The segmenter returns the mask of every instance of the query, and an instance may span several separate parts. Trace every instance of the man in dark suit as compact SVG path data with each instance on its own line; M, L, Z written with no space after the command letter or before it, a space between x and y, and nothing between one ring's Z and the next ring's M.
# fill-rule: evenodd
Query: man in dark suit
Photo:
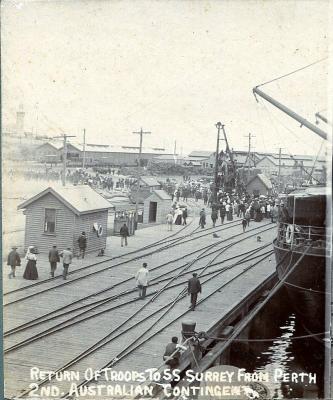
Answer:
M83 260L84 258L87 245L87 240L86 233L83 231L81 235L80 235L78 239L79 249L79 254L78 258L82 257Z
M58 250L56 245L55 244L49 252L49 260L51 269L50 274L53 278L54 276L54 274L57 267L57 263L60 262L60 258Z
M128 245L127 238L129 235L129 230L125 222L122 227L120 229L121 243L121 247L123 247L125 241L125 246L127 246Z
M11 267L11 271L8 276L10 277L8 278L15 278L16 266L20 266L21 264L21 260L19 255L17 251L17 247L13 246L15 247L12 247L12 251L8 254L7 265Z
M196 305L198 293L201 293L201 284L198 278L197 277L197 273L193 273L193 277L189 279L188 284L188 295L191 295L191 305L190 307L193 312L194 310Z

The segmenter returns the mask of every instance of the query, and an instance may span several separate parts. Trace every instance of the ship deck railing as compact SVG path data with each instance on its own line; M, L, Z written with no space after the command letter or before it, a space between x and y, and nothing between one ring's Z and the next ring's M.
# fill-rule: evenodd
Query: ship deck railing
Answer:
M324 227L302 225L279 222L278 227L278 233L276 243L279 247L297 251L301 251L305 248L310 246L310 253L315 254L324 254L331 251L331 231Z

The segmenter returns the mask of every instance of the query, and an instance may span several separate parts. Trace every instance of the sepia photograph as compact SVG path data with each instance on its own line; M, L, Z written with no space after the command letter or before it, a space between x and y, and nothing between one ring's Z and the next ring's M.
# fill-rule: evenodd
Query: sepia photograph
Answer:
M331 344L332 226L332 75L333 0L2 0L1 5L2 327L2 391L4 399L161 400L333 399Z

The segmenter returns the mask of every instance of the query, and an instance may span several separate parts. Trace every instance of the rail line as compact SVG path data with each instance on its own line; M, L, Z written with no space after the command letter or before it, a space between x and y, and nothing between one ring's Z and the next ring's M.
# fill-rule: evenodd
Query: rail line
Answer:
M60 314L52 315L71 306L75 303L81 302L90 297L90 295L58 309L45 314L42 316L4 332L4 337L7 337L13 334L18 333L30 328L50 321L83 309L89 307L94 306L85 312L89 312L113 300L118 300L119 298L138 291L135 289L130 289L108 297L86 304L81 305L73 309L59 313ZM187 263L176 267L152 279L149 286L150 288L162 282L169 280L169 278L165 276L178 270L189 264ZM253 251L251 250L225 259L221 262L212 263L208 266L222 265L221 264L229 261ZM197 258L201 259L221 250L219 249ZM190 272L201 270L201 266L190 270ZM228 250L234 243L225 247L224 250ZM185 275L188 272L184 271L179 276ZM248 239L249 237L241 239L241 241ZM78 314L73 318L76 318L82 314ZM125 281L117 283L118 286ZM132 301L138 300L135 297ZM128 303L132 302L131 299Z
M117 266L123 265L127 263L141 259L162 251L167 250L171 248L175 245L185 244L194 240L199 239L206 236L209 236L212 232L205 233L196 237L193 237L183 242L179 242L182 240L191 237L191 235L196 234L210 230L215 229L214 233L222 231L233 228L235 223L240 221L231 221L228 225L233 225L224 227L228 224L223 224L218 230L217 227L206 228L199 231L197 231L197 227L194 232L171 240L171 243L164 245L169 241L163 241L163 247L155 250L132 258L128 260L122 261L118 263L87 274L83 276L61 283L62 284L51 286L54 288L60 287L77 281L96 274L110 269ZM74 270L67 275L72 275L80 272L86 269L94 267L101 264L121 258L134 253L135 254L145 249L146 248L141 248L109 259L105 259L95 263L90 264ZM6 293L8 295L23 291L45 283L54 282L55 279L62 279L62 274L54 278L49 278L42 281L33 283L33 284L22 287ZM20 301L21 299L18 299L11 302L5 303L4 307L10 304ZM35 293L38 294L44 292L42 291ZM50 288L44 290L47 291L52 288ZM25 299L29 297L23 297L22 299ZM35 295L36 294L32 294L31 297Z
M106 309L84 317L78 320L72 321L73 317L68 319L67 321L63 321L58 324L24 340L4 350L4 353L7 354L11 352L34 342L45 337L46 337L70 327L86 321L90 319L98 317L98 316L114 310L119 309L138 300L138 298L136 297L117 305L113 306ZM152 297L148 303L154 301L161 293L163 291L186 285L188 279L182 281L158 290L149 293L146 297ZM214 264L211 260L204 268L199 275L202 277L210 276L218 271L221 273L231 269L233 267L223 267L204 274L202 272L206 270L208 267L221 264L218 262ZM229 258L229 260L236 258L249 253L251 255L255 252L263 249L270 245L264 245L258 249L252 250L237 256ZM112 299L107 299L110 301L137 291L133 289L129 292L124 292ZM75 316L74 318L84 315L100 306L100 304L84 312ZM255 256L247 259L248 262L255 259L259 256ZM178 277L186 275L186 270ZM153 284L150 286L154 286L162 282L161 281ZM164 278L162 281L168 280L168 278ZM200 266L197 270L202 269ZM269 250L267 253L271 253Z
M147 257L147 253L145 256L140 256L127 260L121 262L101 269L82 276L72 280L66 281L58 285L52 286L36 292L27 295L6 303L2 307L7 307L11 305L16 304L20 302L44 293L69 284L72 284L78 281L117 267L121 265L127 264L143 257ZM185 256L192 255L207 248L212 247L216 245L216 243L210 244L186 254ZM162 264L150 270L151 271L174 262L183 259L184 255L177 258ZM220 243L224 242L244 234L244 232L242 232L231 236L218 242ZM246 232L250 232L266 226L271 226L270 230L273 228L272 223L261 225L251 229ZM89 296L91 297L95 296L105 291L109 290L109 287ZM153 253L157 253L164 250L166 248L162 248L153 252ZM180 243L183 244L193 240L193 238L185 242ZM205 234L199 237L210 235L209 234ZM168 245L166 247L170 248L172 246ZM133 278L128 278L127 282L128 281ZM225 229L229 229L233 227L229 227Z
M165 315L169 313L173 306L185 296L185 292L177 296L172 302L166 305L166 309L162 315L146 330L138 337L133 340L129 345L125 347L109 362L100 368L99 367L99 372L109 368L113 367L132 353L164 330L178 320L187 314L190 310L187 310L176 317L159 329L137 344L137 342L147 334ZM213 295L222 290L226 286L261 262L274 252L271 251L254 264L247 267L241 272L227 282L223 284L217 289L198 302L198 306L203 303ZM86 379L75 387L78 388L88 385L93 379ZM69 391L60 398L72 398ZM219 273L207 279L204 283L205 283L209 280L214 279Z
M130 330L135 328L140 324L149 320L152 316L156 315L166 308L166 311L147 329L129 345L128 345L115 357L105 366L100 369L103 369L113 365L128 355L147 341L159 333L164 329L187 313L188 310L178 316L159 330L138 344L135 344L167 314L176 302L180 301L184 296L184 290L180 290L182 291L171 301L141 320L115 336L109 339L110 336L122 327L128 322L149 304L152 302L150 300L142 306L117 327L107 334L107 335L66 364L55 371L53 377L58 373L70 367L106 345L121 335ZM229 269L240 265L248 260L254 258L248 257L258 252L271 244L269 244L251 251L251 254L245 256L237 262L226 268L216 270L201 276L209 276L202 284L204 285L210 280L215 278L227 269ZM246 268L231 279L221 285L215 290L197 303L200 304L205 301L224 287L232 282L240 276L272 254L272 251L269 251L258 261ZM31 391L31 389L27 389L20 394L19 397L23 397ZM39 387L49 381L49 378L38 382ZM84 381L79 386L86 385L90 381ZM203 272L208 266L207 264L201 272ZM183 285L183 282L175 285L176 286ZM67 394L62 397L68 397L68 392ZM208 264L212 264L212 260L208 263ZM256 257L256 258L262 256L262 254ZM130 350L129 349L134 346L136 346Z

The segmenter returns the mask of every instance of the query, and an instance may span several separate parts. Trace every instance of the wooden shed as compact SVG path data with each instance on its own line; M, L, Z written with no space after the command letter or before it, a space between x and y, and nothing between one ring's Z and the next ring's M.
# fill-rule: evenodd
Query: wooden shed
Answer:
M77 240L80 234L84 231L87 237L87 247L86 252L98 251L105 248L106 244L108 211L112 206L109 202L88 186L82 185L76 186L63 187L55 189L50 187L34 196L18 206L18 209L23 209L26 216L25 233L25 248L31 245L37 246L39 252L44 253L48 252L53 245L57 245L60 250L70 247L74 251L74 255L78 253L78 244Z
M140 188L144 189L148 189L151 192L155 191L153 190L157 190L161 189L161 185L157 180L156 178L152 177L151 177L144 176L140 177L140 183L139 181Z
M144 204L143 223L162 223L166 222L166 216L171 209L172 201L171 196L163 190L153 190L151 195L145 199Z
M254 196L263 195L270 195L272 191L272 184L270 180L263 174L258 174L256 175L250 179L246 186L246 190L249 194L253 194Z

